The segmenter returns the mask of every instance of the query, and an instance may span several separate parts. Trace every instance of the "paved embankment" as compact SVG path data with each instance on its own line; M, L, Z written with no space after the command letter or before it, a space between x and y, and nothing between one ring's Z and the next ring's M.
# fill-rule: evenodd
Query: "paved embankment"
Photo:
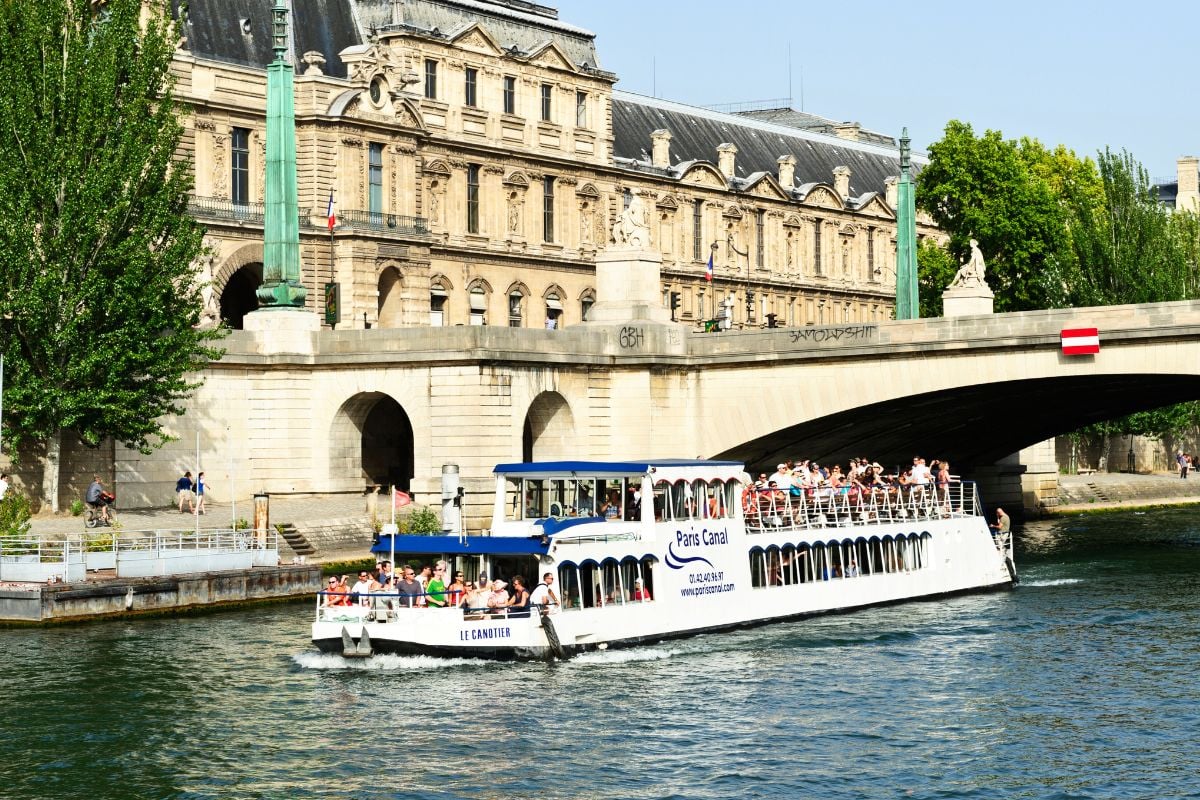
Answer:
M270 497L270 525L283 524L288 528L280 542L280 557L287 564L300 554L308 562L353 560L367 556L375 532L366 510L366 499L360 495L338 495L295 497L277 495ZM237 520L253 519L253 504L247 500L236 504L208 504L205 515L181 514L177 507L141 509L117 509L117 517L122 531L157 531L230 529ZM36 536L84 532L83 518L61 513L37 515L33 518L31 532ZM386 496L380 506L386 512Z
M1200 503L1200 475L1194 475L1185 480L1176 475L1158 474L1097 473L1090 475L1062 475L1059 479L1059 503L1057 507L1047 509L1047 513L1054 514L1160 505Z

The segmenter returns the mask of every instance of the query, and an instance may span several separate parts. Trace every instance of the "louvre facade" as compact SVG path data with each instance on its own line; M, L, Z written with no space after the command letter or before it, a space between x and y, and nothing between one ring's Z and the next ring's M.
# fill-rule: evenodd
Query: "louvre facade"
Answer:
M614 219L635 194L652 210L651 243L662 255L662 302L678 294L677 320L696 325L719 314L729 297L734 326L799 326L888 319L894 306L895 188L900 156L893 138L786 109L732 115L615 90L618 76L601 68L595 34L559 19L555 9L519 0L293 0L290 54L294 67L302 268L311 309L323 313L328 284L338 289L337 328L457 325L563 326L581 323L596 300L594 257L607 244ZM195 165L194 214L207 226L213 255L198 266L210 285L207 315L239 328L262 278L262 227L265 172L266 65L271 59L270 5L221 0L175 2L181 40L175 66L178 98L191 108L183 149ZM332 195L336 225L330 232L326 212ZM918 234L938 234L925 220ZM714 280L705 280L710 256Z

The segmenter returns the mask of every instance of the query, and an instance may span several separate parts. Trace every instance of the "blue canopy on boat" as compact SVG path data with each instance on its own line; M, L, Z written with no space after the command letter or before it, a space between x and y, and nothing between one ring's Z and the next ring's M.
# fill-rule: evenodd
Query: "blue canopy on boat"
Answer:
M402 535L395 535L395 553L436 555L441 554L492 555L544 555L548 551L549 541L540 536L532 537L472 536L460 537L456 535ZM393 552L392 535L381 535L379 541L371 549L372 553L381 554Z

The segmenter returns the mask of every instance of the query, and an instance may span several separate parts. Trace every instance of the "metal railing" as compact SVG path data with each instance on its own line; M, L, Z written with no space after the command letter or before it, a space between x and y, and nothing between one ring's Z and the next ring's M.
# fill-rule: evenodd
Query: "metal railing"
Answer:
M84 547L78 538L69 538L59 541L50 541L35 537L16 538L3 536L0 540L0 581L41 583L74 580L85 574Z
M259 531L249 530L215 529L191 530L158 530L123 532L113 537L112 550L117 553L132 552L172 552L199 551L217 553L278 550L278 532L274 530Z
M337 215L337 228L344 228L368 230L378 232L387 232L399 235L424 236L429 233L427 221L424 217L358 210L338 210Z
M260 203L251 203L239 204L228 199L205 197L191 197L188 203L188 212L197 219L229 221L260 225L264 224L265 206Z
M748 534L804 529L826 529L888 524L924 519L975 517L982 516L975 482L959 482L940 487L926 486L876 487L872 489L805 489L796 494L786 490L749 490L744 499L745 526Z

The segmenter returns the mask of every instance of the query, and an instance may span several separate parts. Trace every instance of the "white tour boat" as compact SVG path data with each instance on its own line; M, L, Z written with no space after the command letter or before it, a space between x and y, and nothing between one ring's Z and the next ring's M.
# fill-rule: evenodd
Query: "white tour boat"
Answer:
M988 529L973 482L858 492L835 490L756 491L747 487L741 462L653 460L634 462L559 462L506 464L495 467L496 489L492 526L484 535L384 535L372 552L415 567L442 559L468 580L522 577L530 592L549 574L557 604L522 611L486 608L481 595L470 596L475 607L408 607L412 601L387 589L337 606L331 594L320 593L311 638L321 651L355 657L381 653L505 659L569 658L573 654L916 599L1011 587L1016 582L1011 537Z

